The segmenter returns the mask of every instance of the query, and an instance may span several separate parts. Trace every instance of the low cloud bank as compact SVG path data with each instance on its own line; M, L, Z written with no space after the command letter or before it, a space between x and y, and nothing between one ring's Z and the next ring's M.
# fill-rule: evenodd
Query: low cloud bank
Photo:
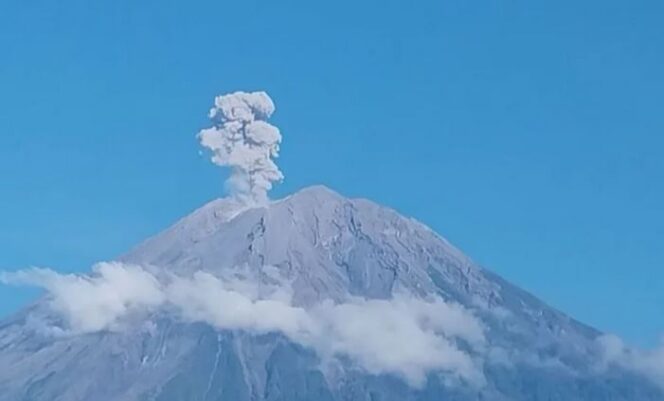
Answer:
M36 268L12 273L0 273L0 282L13 285L26 285L44 288L48 292L51 307L63 317L69 325L68 330L74 333L81 333L119 329L123 318L133 310L154 308L164 303L165 297L160 285L155 277L140 267L113 263L101 263L94 266L93 270L94 274L89 276L69 274L60 274L52 270Z
M463 342L466 349L482 352L485 347L484 329L478 319L462 306L435 298L425 300L402 293L389 300L371 300L350 297L345 303L324 302L306 307L293 305L291 288L274 268L265 267L259 276L245 270L231 271L221 278L205 272L198 272L188 277L169 275L157 276L144 267L114 263L100 263L94 267L92 275L63 275L48 269L34 269L0 275L0 280L6 284L39 286L48 292L50 307L64 319L68 326L63 328L71 335L107 330L120 331L136 316L144 317L157 310L170 311L184 321L207 323L220 330L242 330L253 333L280 333L297 343L314 350L323 361L340 357L347 358L371 374L396 374L415 387L423 386L429 373L440 372L475 385L484 384L481 363L460 347L458 342Z
M643 350L631 348L626 345L622 339L614 335L603 335L598 340L602 353L604 367L613 364L636 372L649 378L658 385L664 388L664 338L658 347L650 350Z

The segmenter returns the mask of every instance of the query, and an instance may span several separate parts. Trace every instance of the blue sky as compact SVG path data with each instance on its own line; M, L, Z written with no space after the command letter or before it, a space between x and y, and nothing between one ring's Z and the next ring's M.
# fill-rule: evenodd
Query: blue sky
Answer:
M200 155L194 135L207 124L206 114L216 94L239 90L267 90L278 105L273 121L285 135L279 164L287 179L271 193L276 198L311 184L323 183L344 194L371 198L427 223L481 263L576 318L640 344L653 344L664 329L664 234L664 112L664 4L660 1L499 1L485 2L451 1L252 1L4 0L0 22L0 268L11 270L37 265L65 271L86 271L91 263L112 258L222 192L223 175ZM35 296L34 292L0 286L0 315L8 315Z

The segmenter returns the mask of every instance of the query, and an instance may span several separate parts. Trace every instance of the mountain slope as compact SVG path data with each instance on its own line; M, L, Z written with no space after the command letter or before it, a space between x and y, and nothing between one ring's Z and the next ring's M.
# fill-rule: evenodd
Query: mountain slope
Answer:
M220 277L234 267L243 266L261 281L274 268L291 283L293 307L304 310L326 302L341 304L354 300L392 300L404 294L415 297L436 297L469 311L481 322L484 331L481 346L476 347L462 339L454 342L460 351L471 356L481 367L482 383L454 380L449 375L430 372L422 385L415 385L394 374L370 371L346 356L326 364L316 350L282 332L216 329L208 324L181 319L163 311L155 311L148 321L140 320L123 329L53 337L43 328L61 323L43 300L0 325L0 401L39 400L83 401L88 400L406 400L663 400L663 392L645 379L614 367L603 367L596 339L601 333L570 318L473 263L468 257L422 224L364 199L347 199L323 187L312 187L265 207L244 210L226 199L214 201L119 258L121 262L149 267L158 276L189 275L202 271Z

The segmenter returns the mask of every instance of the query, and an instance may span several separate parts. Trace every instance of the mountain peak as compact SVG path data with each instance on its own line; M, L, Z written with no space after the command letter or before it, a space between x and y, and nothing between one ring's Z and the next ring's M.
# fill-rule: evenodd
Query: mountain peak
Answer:
M328 197L336 197L338 198L343 197L339 193L324 185L320 184L316 184L301 189L291 196L305 196Z
M312 185L314 186L305 187L294 193L281 199L274 200L267 206L270 208L277 206L283 203L291 203L293 206L302 207L318 205L327 205L350 200L326 186L322 185Z
M299 302L308 303L327 299L342 300L349 296L385 299L402 290L424 294L435 291L436 284L429 276L429 266L436 264L449 284L450 296L478 297L486 300L495 289L481 276L480 270L466 256L425 226L390 209L366 200L345 198L322 184L305 188L286 198L272 202L265 207L241 208L230 199L218 199L205 205L160 234L146 241L120 260L134 264L158 266L169 271L188 273L202 270L216 274L230 268L245 265L258 272L265 266L274 266L295 282L295 296Z

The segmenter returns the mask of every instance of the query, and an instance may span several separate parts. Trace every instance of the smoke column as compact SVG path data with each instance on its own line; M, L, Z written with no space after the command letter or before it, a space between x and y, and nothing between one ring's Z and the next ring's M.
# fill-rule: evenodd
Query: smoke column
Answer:
M278 157L279 145L282 138L278 128L268 123L267 120L275 110L274 103L265 92L237 92L216 97L214 106L210 111L209 116L213 123L212 127L203 130L197 135L201 145L212 152L211 161L217 165L231 168L231 173L226 185L231 195L242 203L252 205L268 202L267 192L272 188L273 183L281 181L284 177L273 159Z

